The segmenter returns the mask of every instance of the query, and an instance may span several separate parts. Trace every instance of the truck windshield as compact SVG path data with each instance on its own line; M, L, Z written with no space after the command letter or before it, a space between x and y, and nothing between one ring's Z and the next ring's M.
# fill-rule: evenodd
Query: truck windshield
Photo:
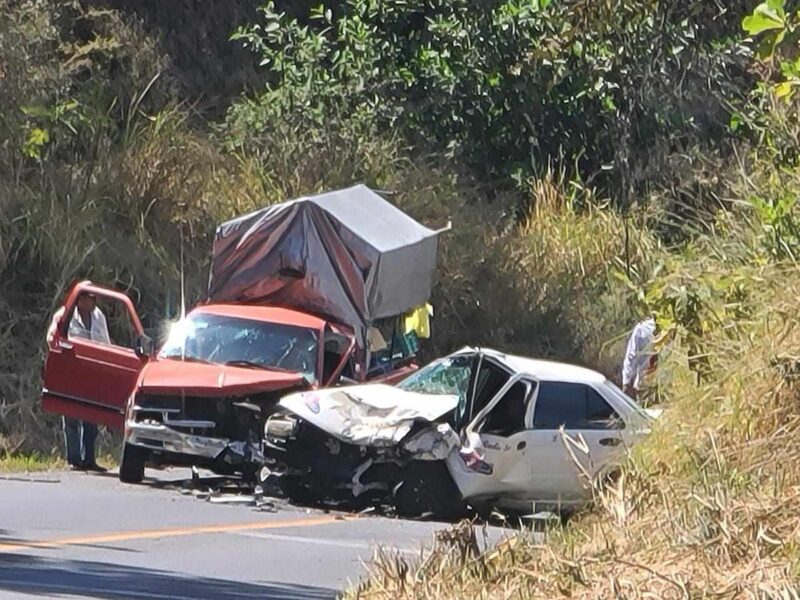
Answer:
M312 383L317 380L316 373L319 353L318 332L313 329L233 317L199 313L194 313L173 325L168 338L159 354L159 358L196 361L256 368L276 368L299 373Z

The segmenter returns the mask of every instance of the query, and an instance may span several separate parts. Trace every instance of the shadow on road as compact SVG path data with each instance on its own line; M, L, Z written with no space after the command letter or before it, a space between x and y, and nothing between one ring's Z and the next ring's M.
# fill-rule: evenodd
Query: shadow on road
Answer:
M9 554L0 556L0 596L14 592L32 596L49 597L59 594L98 599L132 598L161 599L241 600L254 599L317 600L335 598L337 591L330 589L310 586L276 583L257 584L201 577L192 577L153 569L90 561L57 559L24 555Z

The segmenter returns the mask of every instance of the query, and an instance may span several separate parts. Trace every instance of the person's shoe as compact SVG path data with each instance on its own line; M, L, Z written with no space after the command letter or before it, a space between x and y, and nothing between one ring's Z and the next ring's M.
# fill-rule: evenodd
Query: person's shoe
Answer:
M69 466L69 470L72 471L86 471L87 467L83 465L79 464L70 463Z
M102 473L107 472L107 469L101 466L94 462L88 463L82 466L84 470L93 472Z

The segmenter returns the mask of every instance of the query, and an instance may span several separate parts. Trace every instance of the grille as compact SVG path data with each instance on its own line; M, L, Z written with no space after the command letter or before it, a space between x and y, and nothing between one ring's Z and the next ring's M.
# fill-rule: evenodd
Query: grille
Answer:
M262 394L246 397L223 397L213 398L203 397L153 396L147 395L137 400L137 404L141 409L136 416L137 422L149 419L161 420L163 413L168 421L209 421L215 424L213 429L184 427L171 424L170 426L182 432L244 441L260 439L263 429L263 424L269 412L274 409L275 402L280 395L286 391L274 394ZM261 408L260 412L237 404L242 403ZM169 411L162 413L158 411Z

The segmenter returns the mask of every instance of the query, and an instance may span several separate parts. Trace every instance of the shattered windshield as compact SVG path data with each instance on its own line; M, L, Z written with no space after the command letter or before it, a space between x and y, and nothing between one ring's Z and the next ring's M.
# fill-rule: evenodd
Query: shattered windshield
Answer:
M459 399L459 404L463 404L466 400L470 377L472 360L470 356L458 356L454 357L447 357L433 362L403 380L396 386L406 391L428 394L434 394L456 395Z
M310 381L316 381L316 372L318 361L318 334L314 329L219 315L196 313L173 325L168 338L159 354L159 358L187 360L256 368L276 368L300 373Z

